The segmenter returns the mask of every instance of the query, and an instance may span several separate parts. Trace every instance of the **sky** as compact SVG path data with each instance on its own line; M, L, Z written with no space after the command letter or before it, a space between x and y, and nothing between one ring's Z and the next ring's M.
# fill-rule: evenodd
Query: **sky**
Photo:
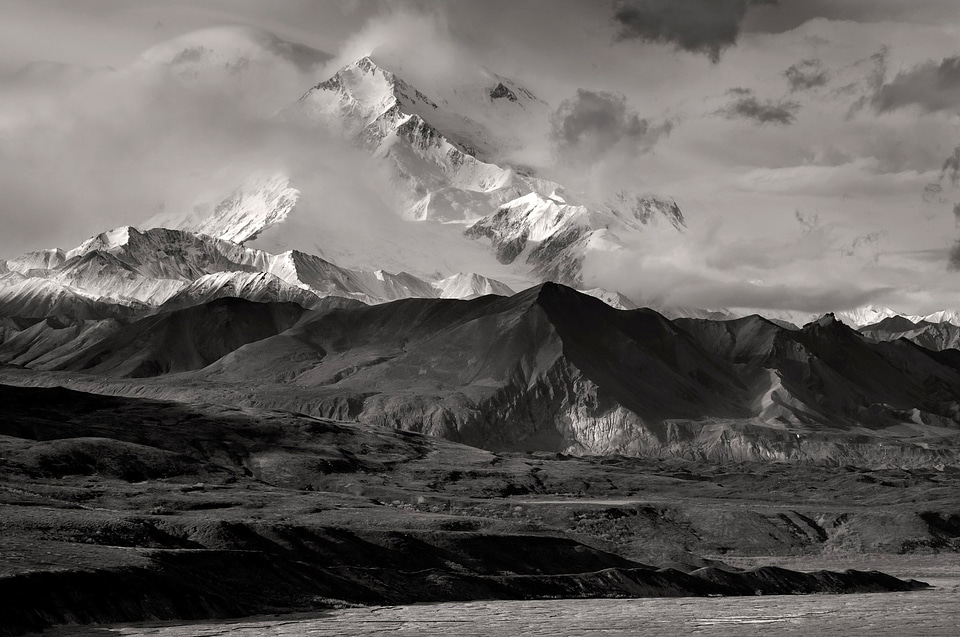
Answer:
M703 307L749 307L816 312L876 303L913 314L960 307L960 3L950 0L442 0L316 2L303 0L0 0L0 220L0 257L46 247L72 247L93 233L190 204L200 191L225 187L255 165L291 163L334 169L312 171L343 210L389 204L379 195L382 184L355 176L369 173L366 160L338 147L335 154L287 137L268 117L345 63L376 50L398 59L428 95L482 66L531 89L547 106L543 126L524 131L522 147L503 160L533 166L544 175L584 191L629 188L676 199L688 219L685 233L653 232L638 238L631 249L585 262L585 280L644 301ZM177 49L166 43L185 34L222 25L251 27L329 54L307 59L265 55L240 84L219 76L184 86L149 62Z

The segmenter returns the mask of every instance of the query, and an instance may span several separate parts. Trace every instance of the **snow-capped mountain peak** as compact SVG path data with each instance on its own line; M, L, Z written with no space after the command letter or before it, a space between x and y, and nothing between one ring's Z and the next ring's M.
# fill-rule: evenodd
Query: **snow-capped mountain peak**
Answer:
M626 310L635 310L639 307L630 299L621 293L601 288L591 288L593 289L581 290L582 293L601 300L615 309Z
M853 327L861 327L878 323L884 319L899 316L901 315L897 312L887 307L879 307L871 305L866 305L850 310L835 312L834 315L837 319Z
M253 175L226 196L218 195L212 202L202 201L195 204L192 212L156 215L140 225L143 229L164 228L190 231L233 242L240 243L253 240L265 229L275 224L283 222L295 207L299 199L300 191L290 185L290 178L280 173Z
M685 230L686 224L682 211L675 201L652 195L641 195L624 190L620 190L604 201L603 206L624 223L636 229L640 229L644 226L655 226L665 221L679 231Z
M426 126L435 131L441 131L445 140L460 151L476 157L489 152L492 134L485 127L469 118L442 107L438 103L391 71L382 67L370 57L366 56L342 68L330 78L314 86L299 99L300 114L312 122L323 125L331 131L355 140L368 149L375 150L402 125L408 124L408 128Z
M70 260L96 250L101 251L109 251L128 244L130 240L131 226L122 226L103 232L85 241L79 246L65 253L66 260Z
M933 323L949 323L960 327L960 310L957 310L942 310L923 316L907 317L915 322L922 321Z

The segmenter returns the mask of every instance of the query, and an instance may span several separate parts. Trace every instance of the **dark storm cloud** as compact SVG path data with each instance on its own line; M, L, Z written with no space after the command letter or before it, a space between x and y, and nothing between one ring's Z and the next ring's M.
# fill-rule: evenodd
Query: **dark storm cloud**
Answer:
M873 96L871 103L878 112L887 112L907 107L915 106L928 113L957 110L960 106L960 56L944 58L941 62L929 62L900 73L890 82L882 85Z
M751 7L760 4L771 4L774 0L614 0L614 19L618 27L618 39L638 39L651 42L672 43L682 50L708 55L712 61L717 62L723 49L735 44L740 31L741 23Z
M564 159L592 163L615 149L630 153L636 153L653 144L661 135L668 134L673 125L668 122L654 127L629 108L624 95L610 92L600 92L578 89L576 95L562 103L552 117L552 134L560 154Z
M728 119L744 119L753 121L761 125L772 124L784 126L793 124L800 107L799 103L791 101L774 101L770 100L762 101L755 96L752 91L745 91L741 89L733 89L729 93L737 98L727 106L718 112Z
M797 92L811 89L826 85L829 80L829 73L823 66L821 61L817 58L813 58L802 61L790 66L784 73L789 83L791 92Z

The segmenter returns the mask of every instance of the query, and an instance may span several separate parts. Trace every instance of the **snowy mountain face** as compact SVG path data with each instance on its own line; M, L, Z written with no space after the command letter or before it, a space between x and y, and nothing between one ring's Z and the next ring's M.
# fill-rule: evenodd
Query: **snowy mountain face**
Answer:
M83 318L121 317L147 314L162 310L190 307L228 296L263 302L293 302L308 308L316 306L320 299L333 296L372 304L410 297L471 298L486 294L512 295L513 290L498 281L476 275L459 273L438 281L427 281L409 274L345 269L321 258L298 251L290 251L277 255L239 245L235 242L183 230L156 228L144 230L126 226L96 235L70 251L55 250L32 253L9 262L17 269L0 275L0 315L18 317L61 316Z
M27 274L32 270L45 270L57 267L63 264L66 259L65 253L61 250L57 249L47 249L49 250L34 251L13 259L3 262L3 271L10 272L18 272L23 274Z
M684 227L683 215L676 203L651 197L647 198L632 197L625 193L618 193L616 201L621 205L615 207L597 208L567 203L564 198L555 193L547 197L532 192L500 207L497 212L473 224L466 232L469 237L490 239L501 263L511 263L520 258L529 264L537 275L544 279L563 282L577 286L583 283L581 273L583 260L592 252L616 251L622 248L620 237L644 230L645 226L666 222L678 230Z
M923 316L913 316L907 317L916 322L923 321L931 323L948 323L956 326L960 326L960 310L942 310Z
M517 169L502 159L515 149L522 132L546 121L550 108L518 83L480 68L448 87L429 83L431 95L366 56L308 90L299 101L288 95L279 117L344 137L390 167L402 218L415 222L403 240L422 236L422 254L471 254L461 265L488 263L484 274L510 272L510 280L531 283L548 278L579 285L583 258L594 252L620 249L622 237L659 225L682 230L684 217L675 203L617 192L601 202L588 202L565 192L560 185ZM308 252L271 245L271 252L243 245L256 242L263 233L297 222L297 232L310 224L297 218L301 192L285 173L257 173L229 192L200 198L191 209L161 213L136 226L124 226L95 236L72 250L41 250L3 262L0 271L0 303L6 316L126 317L238 295L249 300L291 301L311 308L319 299L332 296L374 303L409 297L471 298L488 294L509 295L514 291L499 280L456 267L418 264L417 274L385 272L379 263L386 255L395 268L413 249L394 240L396 255L359 245L353 251L366 259L364 266L345 268ZM149 49L132 68L159 69L189 84L210 81L254 82L261 70L281 64L292 74L315 72L330 56L254 29L229 27L189 34ZM343 237L328 232L310 243L320 249L343 242Z
M212 203L199 201L191 212L159 214L140 225L143 229L160 228L184 230L238 243L254 240L263 230L286 219L297 203L301 192L290 186L290 179L283 174L253 175L227 196Z
M486 295L511 296L514 292L511 288L496 280L487 278L476 274L467 274L459 273L433 283L433 287L437 290L438 298L453 299L470 299Z
M506 151L489 125L450 109L451 101L439 103L366 56L308 91L286 116L343 136L390 163L395 175L395 183L407 219L467 223L466 237L489 240L500 263L518 262L525 264L536 280L550 279L580 285L582 261L588 253L622 248L624 237L662 223L681 231L684 226L683 214L675 203L654 197L642 197L626 192L614 193L603 202L576 201L557 184L493 161ZM503 107L529 113L539 102L530 92L498 76L489 76L490 88L462 92L483 97L470 102L472 108L465 108L462 96L455 104L477 116L486 109L495 113ZM489 111L484 120L493 120Z
M485 156L495 153L489 130L478 122L447 110L394 74L376 65L369 57L365 57L312 88L288 112L289 117L346 138L377 156L389 160L394 171L399 197L405 206L404 215L411 219L435 219L445 221L461 221L482 216L487 210L513 198L530 188L514 171L483 160Z
M909 322L936 324L944 323L960 327L960 310L942 310L925 315L911 315L898 312L889 308L866 305L853 310L837 312L836 317L849 325L858 328L872 326L883 323L888 319L903 319Z
M899 316L897 312L888 308L883 308L867 305L852 310L837 312L835 314L836 318L853 327L858 327L876 324L885 319L893 317Z
M639 309L637 305L631 300L621 293L600 288L592 288L594 289L582 290L583 294L597 298L603 301L608 305L616 309L623 310L632 310Z
M453 232L462 233L463 243L446 245L447 254L472 241L481 255L490 247L489 266L475 269L501 278L509 265L509 280L515 287L547 278L585 288L581 269L586 258L623 249L632 235L655 228L682 231L686 222L678 205L667 198L620 191L597 199L580 195L513 165L507 159L522 141L524 132L545 124L551 108L519 83L481 68L466 69L458 78L434 79L398 61L373 56L349 64L296 99L299 89L272 97L283 107L278 117L343 136L391 168L402 216L423 230L419 252L428 255ZM267 252L242 246L257 241L265 233L298 221L297 232L313 221L297 219L302 192L286 173L258 173L228 192L201 198L191 210L158 214L135 229L126 227L100 235L72 250L41 250L0 263L0 295L10 309L21 303L29 314L80 307L84 313L100 312L98 303L116 304L134 312L152 311L175 299L179 307L235 293L249 299L290 300L308 305L330 295L373 303L411 296L467 298L488 293L509 294L510 287L492 278L444 263L431 268L403 266L405 255L414 252L406 243L415 231L392 243L390 254L358 244L349 251L367 262L346 268L310 254L344 241L330 231L310 242L317 250L293 250L273 242ZM149 49L132 68L160 69L191 84L210 80L252 83L262 70L279 66L291 73L284 81L318 74L331 55L282 40L267 32L245 27L220 27L182 36ZM873 324L896 313L884 308L862 308L837 314L837 318L854 327ZM693 308L658 308L670 316L732 318L757 312L744 309L710 311ZM815 318L802 312L762 312L765 316L801 325ZM910 320L960 324L960 312L944 311ZM633 302L613 292L597 294L615 307L631 307ZM397 274L381 271L385 260ZM331 250L338 262L343 251Z

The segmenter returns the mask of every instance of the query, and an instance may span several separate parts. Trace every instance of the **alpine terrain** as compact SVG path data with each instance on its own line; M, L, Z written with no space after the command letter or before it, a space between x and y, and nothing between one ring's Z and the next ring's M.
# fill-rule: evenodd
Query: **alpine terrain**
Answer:
M685 252L644 253L659 242L683 241L697 229L670 194L616 187L592 173L566 184L563 170L525 163L533 133L555 128L562 109L575 109L578 125L616 127L614 144L652 131L611 92L579 90L580 106L539 96L522 83L461 57L414 64L384 47L345 57L365 42L351 39L336 56L253 27L212 27L161 42L120 68L27 67L17 78L65 78L63 100L131 80L153 87L149 103L166 108L185 95L202 106L201 129L221 120L244 131L242 140L213 156L224 170L199 171L193 157L177 156L190 183L210 182L171 205L109 211L122 225L89 228L65 245L0 258L0 635L17 635L65 624L201 620L381 604L508 599L737 596L914 591L928 588L899 560L960 550L960 312L947 310L919 317L872 306L821 313L652 303L635 290L672 285L628 265L650 256L651 272ZM742 118L766 107L769 126L789 126L800 102L755 100L745 108L712 112L702 122ZM631 32L631 2L622 2L616 19L625 24L611 52L637 38L652 46L673 36ZM696 233L691 277L717 260L710 230ZM826 560L831 569L784 569L770 564L785 558ZM678 48L716 56L736 39L736 30L714 50L682 41ZM830 234L797 212L810 243ZM183 113L164 111L155 126L162 131ZM749 305L764 282L750 281L741 303ZM137 190L118 173L112 188ZM108 188L77 178L79 190ZM837 571L834 557L859 568ZM637 146L613 162L645 153ZM159 137L149 153L168 152ZM680 116L659 126L668 135ZM599 263L617 276L597 277Z

